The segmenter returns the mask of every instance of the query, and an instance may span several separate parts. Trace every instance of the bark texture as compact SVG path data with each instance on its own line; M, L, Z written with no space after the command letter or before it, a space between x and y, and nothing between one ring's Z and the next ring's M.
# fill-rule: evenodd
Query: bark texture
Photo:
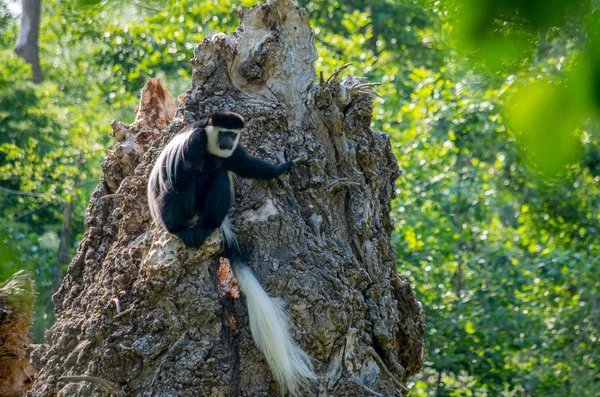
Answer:
M31 387L35 371L29 362L29 329L32 323L33 308L36 295L32 272L19 271L8 280L0 285L0 396L7 397L20 397Z
M60 380L60 376L87 375L105 379L130 396L275 396L279 394L266 363L251 339L243 298L225 260L219 261L221 235L216 231L199 250L187 249L174 237L151 225L145 196L147 177L161 149L183 126L214 110L236 111L246 118L249 132L241 140L252 154L275 163L303 156L308 160L295 166L290 174L269 182L237 180L234 220L246 259L268 291L286 301L292 319L295 340L313 357L321 378L309 395L332 396L403 395L403 384L422 367L424 314L408 283L397 274L395 250L390 241L393 228L389 213L399 170L387 135L371 131L372 100L361 79L350 76L315 82L316 51L306 12L287 0L276 0L241 11L239 29L231 36L219 34L206 38L194 51L192 88L186 93L176 118L174 101L158 81L150 81L144 91L136 122L130 126L114 122L112 131L118 145L103 162L104 179L93 194L87 214L85 237L54 300L58 321L47 334L46 344L34 352L41 368L31 396L84 396L104 394L105 387L89 382L71 383Z

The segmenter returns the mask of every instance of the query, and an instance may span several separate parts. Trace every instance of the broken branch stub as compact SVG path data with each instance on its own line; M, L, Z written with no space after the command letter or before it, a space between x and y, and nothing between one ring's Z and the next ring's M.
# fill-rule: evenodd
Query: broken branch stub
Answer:
M286 301L296 342L313 357L320 379L306 395L363 396L368 389L383 395L404 395L407 378L420 370L423 360L423 311L409 284L397 274L395 249L391 243L392 224L390 213L398 167L387 135L370 129L372 112L372 88L364 79L348 76L317 81L314 66L316 52L306 11L287 0L277 0L241 10L238 30L231 36L219 34L208 37L194 50L192 88L184 95L178 118L167 117L171 123L145 143L137 140L139 125L116 125L119 145L128 142L137 145L129 156L108 155L103 166L104 178L90 200L84 238L55 299L58 321L47 335L47 344L35 352L42 368L31 396L86 396L104 391L98 386L88 383L57 383L59 376L94 376L110 382L128 395L253 396L277 395L277 385L250 334L247 312L225 266L219 267L220 234L216 231L199 250L185 248L181 242L151 223L145 198L147 177L162 147L184 126L215 110L242 113L249 129L241 140L251 153L273 163L300 158L289 174L270 182L237 179L234 222L246 260L270 294ZM121 314L116 312L114 297L120 304ZM135 120L158 119L138 116Z

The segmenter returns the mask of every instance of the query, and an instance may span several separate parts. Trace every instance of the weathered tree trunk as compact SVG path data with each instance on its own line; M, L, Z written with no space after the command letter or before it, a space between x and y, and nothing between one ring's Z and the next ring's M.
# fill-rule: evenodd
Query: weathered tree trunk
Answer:
M39 83L43 81L43 76L40 64L38 43L39 39L39 32L41 16L41 0L22 0L22 10L20 30L15 49L16 54L20 56L32 66L32 78L35 83Z
M30 388L33 381L34 371L29 361L29 329L32 323L32 316L36 293L32 273L21 270L13 275L10 279L0 285L0 397L21 397L26 390Z
M390 240L393 226L389 216L398 169L387 135L370 130L372 103L367 87L348 75L342 83L335 77L315 83L314 61L316 53L306 13L287 0L276 0L241 11L239 28L232 37L219 34L206 38L195 50L192 89L185 94L178 118L174 118L174 101L158 81L149 81L144 91L135 124L112 124L118 147L105 159L103 181L93 193L87 215L85 236L61 286L54 298L57 322L47 334L46 344L34 353L42 366L31 396L83 396L104 394L104 387L92 382L68 383L58 378L67 375L86 375L99 377L113 384L107 387L135 396L255 396L278 395L277 387L250 334L246 310L225 260L219 265L220 235L216 231L199 250L185 248L179 240L151 225L145 197L147 177L161 149L182 126L215 109L239 112L247 119L248 133L241 139L253 154L275 163L305 155L307 162L296 165L290 174L270 182L239 180L236 184L236 210L233 219L246 260L271 294L285 299L292 319L295 340L313 357L321 378L309 395L361 396L405 394L403 383L421 368L423 357L423 312L408 283L396 274L396 255Z

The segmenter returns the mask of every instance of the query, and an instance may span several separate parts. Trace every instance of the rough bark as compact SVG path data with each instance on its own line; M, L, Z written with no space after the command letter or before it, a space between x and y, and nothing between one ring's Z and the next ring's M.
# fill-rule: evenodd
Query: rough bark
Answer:
M68 383L58 380L61 375L87 375L106 379L126 394L138 396L254 396L279 395L267 366L251 338L245 306L225 260L219 261L221 235L216 231L199 250L186 249L176 238L151 225L145 197L147 176L162 147L185 125L214 110L236 111L246 117L249 131L242 139L252 154L275 163L305 155L308 160L274 182L239 180L236 184L236 211L233 218L246 259L266 288L286 301L293 322L294 338L314 359L321 378L309 395L339 396L401 395L408 377L419 371L423 358L423 312L408 283L397 274L395 250L390 241L393 228L390 213L398 167L387 135L371 131L372 100L361 79L350 76L315 82L314 63L316 52L306 12L286 0L277 0L241 11L239 29L231 36L219 34L206 38L195 50L192 85L174 119L174 101L158 81L150 81L145 89L135 124L113 123L117 148L109 153L103 165L103 181L93 194L88 209L85 236L61 286L54 298L57 322L47 334L46 344L34 352L42 368L30 396L84 396L104 394L105 388L90 382Z
M38 43L39 37L39 32L41 16L41 0L22 0L22 10L20 30L15 49L16 54L21 57L32 66L32 78L35 83L39 83L43 81L43 76L40 64Z
M8 280L0 285L0 396L7 397L20 397L32 386L34 371L29 359L29 329L32 323L33 307L36 295L32 272L19 271Z

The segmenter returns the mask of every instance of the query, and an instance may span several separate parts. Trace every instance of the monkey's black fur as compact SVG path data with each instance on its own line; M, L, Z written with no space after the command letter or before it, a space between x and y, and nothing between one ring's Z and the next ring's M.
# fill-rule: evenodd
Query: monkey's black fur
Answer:
M181 160L172 165L172 185L162 192L156 192L160 219L166 230L176 235L189 247L199 247L212 232L223 224L232 207L232 188L228 172L233 172L243 177L258 179L273 179L288 171L292 166L293 160L277 166L272 165L258 158L248 155L244 147L238 144L229 157L225 158L214 155L208 150L207 133L206 129L209 125L220 129L218 140L219 144L230 148L236 138L232 139L231 134L244 128L244 120L234 113L218 112L188 126L178 134L189 133L189 137L182 144ZM162 164L166 175L168 163ZM226 251L231 251L231 247L226 247Z

